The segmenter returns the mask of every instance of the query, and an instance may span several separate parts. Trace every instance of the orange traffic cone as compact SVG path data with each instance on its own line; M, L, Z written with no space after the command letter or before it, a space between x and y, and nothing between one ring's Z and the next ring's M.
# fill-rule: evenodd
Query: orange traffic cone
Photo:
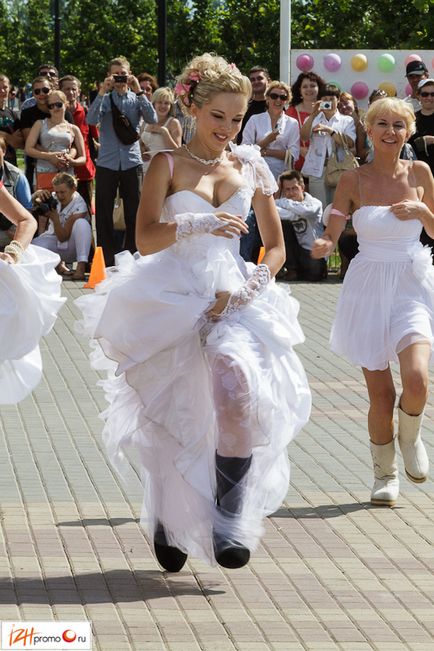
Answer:
M260 249L257 262L258 266L261 263L265 255L265 247L263 246L261 246Z
M94 255L92 263L91 270L88 281L84 286L84 288L89 288L94 289L96 285L106 278L105 261L102 247L98 246L97 245Z

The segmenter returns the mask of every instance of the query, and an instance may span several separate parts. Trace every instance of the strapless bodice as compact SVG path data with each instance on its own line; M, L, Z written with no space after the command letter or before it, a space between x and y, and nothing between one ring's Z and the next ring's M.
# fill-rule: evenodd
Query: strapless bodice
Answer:
M368 259L378 261L410 261L413 257L415 252L421 247L419 239L422 228L422 223L418 219L408 220L400 220L394 215L389 206L373 205L366 205L353 212L353 224L357 234L360 255Z

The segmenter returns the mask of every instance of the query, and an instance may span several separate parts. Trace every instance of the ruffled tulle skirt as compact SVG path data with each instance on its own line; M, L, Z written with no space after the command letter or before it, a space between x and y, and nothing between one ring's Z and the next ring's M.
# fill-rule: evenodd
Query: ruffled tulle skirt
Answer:
M132 469L128 457L133 450L138 460L144 492L142 522L152 539L157 520L162 522L169 542L194 557L213 564L212 529L227 533L253 550L262 532L262 518L279 507L288 490L289 466L286 446L308 420L311 404L310 393L303 367L291 347L304 339L297 319L298 303L273 282L262 295L244 309L216 323L206 321L204 314L219 289L233 289L244 281L249 272L243 261L232 254L219 243L211 248L203 237L206 246L196 248L179 244L151 256L134 258L127 252L118 257L118 264L94 293L80 297L76 302L84 315L77 327L92 339L91 362L94 368L107 372L103 385L109 406L104 413L105 425L103 434L109 457L123 478L127 478ZM227 385L242 377L249 406L249 425L253 452L251 465L243 485L243 510L237 521L224 517L215 507L215 452L217 445L217 421L214 397L215 370L218 366L223 359L229 372L221 381Z
M61 288L61 277L56 273L55 268L59 262L59 257L51 252L41 248L30 245L24 253L21 262L14 266L0 260L0 404L15 404L22 400L37 386L42 374L42 364L39 349L39 342L53 327L57 314L65 299L60 296Z

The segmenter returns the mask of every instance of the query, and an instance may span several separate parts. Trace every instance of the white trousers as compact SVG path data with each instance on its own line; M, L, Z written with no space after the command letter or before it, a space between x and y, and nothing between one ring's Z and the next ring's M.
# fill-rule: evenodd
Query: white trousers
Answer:
M49 249L49 250L58 254L64 262L70 263L75 262L87 262L88 260L92 237L91 227L88 221L83 218L78 218L73 225L70 239L66 242L60 243L62 245L59 247L59 242L55 234L44 233L32 240L32 244L38 246Z

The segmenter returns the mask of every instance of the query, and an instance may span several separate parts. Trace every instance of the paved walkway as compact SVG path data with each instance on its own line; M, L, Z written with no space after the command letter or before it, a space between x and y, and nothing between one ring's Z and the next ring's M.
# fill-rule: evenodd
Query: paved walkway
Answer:
M100 438L102 422L97 417L105 402L95 374L88 366L86 342L79 341L72 328L76 314L72 299L66 304L54 330L42 345L46 375L34 394L18 406L0 409L0 445L1 545L0 620L93 620L95 651L286 651L307 649L361 651L372 649L399 651L406 649L429 651L434 650L434 492L432 482L413 486L402 476L402 494L397 508L372 508L368 502L372 474L366 434L367 399L360 372L329 353L327 339L340 285L332 282L320 285L295 284L292 291L301 303L301 320L308 343L297 348L309 375L314 397L312 420L288 450L292 465L292 483L283 507L267 521L264 542L247 567L233 572L209 567L192 560L179 575L163 575L139 526L141 491L138 483L125 489L118 482L106 460ZM434 413L430 405L425 430L430 456L434 460L433 435L429 432ZM83 292L77 284L63 283L69 300Z

